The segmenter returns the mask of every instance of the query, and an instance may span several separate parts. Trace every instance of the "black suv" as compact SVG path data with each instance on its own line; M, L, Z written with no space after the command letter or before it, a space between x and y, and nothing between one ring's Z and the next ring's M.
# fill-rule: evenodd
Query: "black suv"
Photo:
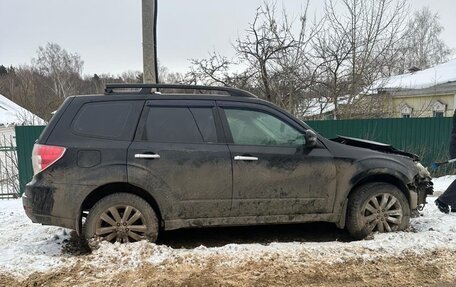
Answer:
M25 211L33 222L70 228L90 239L94 237L113 242L130 242L144 239L155 241L160 230L168 230L191 227L293 223L316 221L334 222L340 229L346 227L351 235L361 239L373 231L386 232L406 229L411 216L424 206L427 194L432 194L432 184L429 172L420 164L417 156L395 149L389 145L345 137L329 140L317 134L306 124L280 108L245 91L223 87L167 85L114 85L107 85L106 94L68 97L52 119L35 144L32 158L35 175L27 186L23 201ZM188 93L159 93L155 89L179 91Z

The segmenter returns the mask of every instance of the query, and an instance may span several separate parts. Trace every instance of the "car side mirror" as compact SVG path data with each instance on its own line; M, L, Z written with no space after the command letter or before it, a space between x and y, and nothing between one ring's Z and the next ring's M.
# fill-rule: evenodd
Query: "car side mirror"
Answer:
M313 148L317 146L317 136L315 132L309 129L305 131L305 142L306 140L305 147L308 148Z

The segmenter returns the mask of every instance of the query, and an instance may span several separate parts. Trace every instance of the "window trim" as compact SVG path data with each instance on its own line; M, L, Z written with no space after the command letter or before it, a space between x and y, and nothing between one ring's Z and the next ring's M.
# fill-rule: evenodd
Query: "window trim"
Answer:
M224 142L223 129L222 131L220 117L216 108L215 101L205 100L194 100L190 101L178 100L167 100L153 99L147 101L140 117L133 141L138 142L164 144L209 144L213 145L216 144L220 144ZM217 142L205 142L203 135L201 135L203 140L202 142L165 142L151 141L142 139L142 135L144 131L148 116L151 107L188 108L186 109L197 108L211 108L212 110L217 137ZM196 119L194 117L193 119L197 125Z
M413 108L406 103L402 104L402 105L400 109L401 109L401 118L407 118L403 116L408 116L408 118L411 118L413 113Z

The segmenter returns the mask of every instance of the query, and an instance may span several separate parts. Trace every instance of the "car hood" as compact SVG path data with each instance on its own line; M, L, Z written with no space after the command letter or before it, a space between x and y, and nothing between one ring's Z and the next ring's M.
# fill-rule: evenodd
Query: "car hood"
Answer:
M332 141L343 144L357 147L369 149L386 153L392 154L396 154L408 157L414 160L419 161L420 159L417 155L400 150L399 150L388 144L367 140L349 137L343 136L338 136L330 141Z

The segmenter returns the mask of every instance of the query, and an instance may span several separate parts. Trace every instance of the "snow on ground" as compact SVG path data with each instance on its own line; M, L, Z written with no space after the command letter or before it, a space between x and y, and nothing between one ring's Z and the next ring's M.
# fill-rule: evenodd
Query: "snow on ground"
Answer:
M66 230L58 227L47 227L32 223L25 214L22 205L21 199L15 199L13 200L0 200L0 270L4 272L16 274L29 274L36 271L46 271L57 266L61 266L63 262L60 257L62 240L66 237Z
M435 178L431 181L433 182L435 195L439 195L439 194L444 192L449 185L455 180L456 180L456 175L448 175L437 178Z
M24 279L32 273L54 271L60 268L71 268L78 264L90 268L103 268L103 272L115 274L119 272L133 269L144 263L159 267L185 263L198 265L211 260L216 260L220 266L233 267L243 262L269 260L275 262L293 262L304 265L310 262L320 261L329 264L340 263L355 259L367 262L385 257L406 256L410 254L423 255L436 251L445 251L456 252L456 214L441 214L433 204L434 198L430 197L421 217L412 219L410 231L385 234L375 234L373 239L360 241L344 242L333 241L327 242L275 242L267 244L229 244L218 247L175 248L144 242L123 245L117 244L101 243L99 248L93 251L92 254L79 256L63 253L62 249L63 241L69 237L69 231L63 228L43 226L31 223L23 211L21 200L0 200L0 273ZM455 177L446 176L435 180L437 189L444 190Z

